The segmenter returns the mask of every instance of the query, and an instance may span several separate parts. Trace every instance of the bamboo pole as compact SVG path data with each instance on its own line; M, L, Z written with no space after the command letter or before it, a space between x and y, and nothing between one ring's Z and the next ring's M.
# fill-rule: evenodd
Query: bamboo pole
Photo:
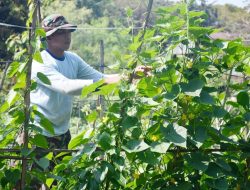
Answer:
M31 43L32 43L32 41L35 37L35 33L37 17L38 7L39 5L38 0L37 0L35 6L35 7L32 18L31 28L29 31L29 58L28 62L26 66L27 70L26 81L26 85L24 99L25 104L24 113L25 113L24 130L23 143L24 141L23 147L24 149L28 149L28 128L30 117L30 96L31 76L31 69L33 57L32 54L33 56L34 49ZM26 156L22 156L22 164L21 183L21 190L24 190L25 188L25 184L27 165L27 159L24 157Z
M99 66L100 72L104 73L104 66L105 68L104 61L104 44L103 40L100 40L100 68ZM104 116L103 115L103 103L104 97L101 95L99 95L98 98L98 106L102 106L100 107L102 108L100 112L100 117Z

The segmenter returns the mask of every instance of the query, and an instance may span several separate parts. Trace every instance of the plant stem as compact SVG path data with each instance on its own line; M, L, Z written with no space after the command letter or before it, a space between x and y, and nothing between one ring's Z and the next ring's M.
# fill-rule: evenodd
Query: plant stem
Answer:
M137 51L137 55L140 55L138 54L142 51L141 50L143 44L143 39L145 35L149 21L150 14L152 9L153 1L154 0L149 0L148 6L147 9L147 13L144 24L143 28L143 32L139 40L140 41L142 41L142 42L138 48ZM133 80L135 75L134 71L133 71L130 76L129 79L129 83L132 83ZM135 61L132 67L132 69L136 68L137 64L137 62Z

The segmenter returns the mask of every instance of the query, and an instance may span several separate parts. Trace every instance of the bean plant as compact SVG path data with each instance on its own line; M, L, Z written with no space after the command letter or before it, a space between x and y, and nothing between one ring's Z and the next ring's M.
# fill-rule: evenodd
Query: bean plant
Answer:
M211 189L223 190L232 189L248 189L250 185L249 125L250 117L249 97L250 49L239 39L226 41L212 38L211 34L218 30L202 26L207 17L204 12L193 11L189 10L190 3L182 3L169 7L162 7L155 11L156 21L153 26L148 27L144 33L139 31L129 46L130 53L119 60L130 69L125 74L130 75L135 65L143 65L152 67L152 75L147 77L142 73L136 73L142 77L132 80L125 79L118 84L102 85L102 80L83 89L81 98L94 95L102 95L105 99L107 107L92 111L86 116L89 126L72 139L68 148L78 150L71 154L60 153L57 157L64 156L61 162L58 162L53 171L43 172L31 172L27 174L27 185L33 176L37 177L49 186L56 180L58 184L51 189L89 189L93 190L98 189L152 189L183 190L194 189L198 190ZM19 100L23 95L24 79L26 75L25 68L25 61L20 56L20 60L11 64L8 75L10 78L15 76L17 82L10 92L5 103L0 107L1 117L5 122L0 124L2 126L0 135L1 147L11 146L17 131L24 121L24 116L22 110L24 102ZM29 129L34 134L30 136L29 149L21 149L21 154L30 158L46 170L49 160L54 160L51 153L37 161L34 156L33 145L46 148L46 142L32 122L35 115L40 114L32 107ZM13 187L20 177L21 171L19 162L11 163L5 160L1 160L0 165L1 170L0 177L2 188ZM38 50L42 47L37 38L34 44L36 48L33 58L37 60L41 59ZM42 125L53 133L53 129L48 119L42 118ZM37 29L37 37L44 35L43 31ZM48 83L45 76L41 74L40 79ZM31 91L36 86L34 81L31 86ZM116 97L117 102L111 101L112 97Z

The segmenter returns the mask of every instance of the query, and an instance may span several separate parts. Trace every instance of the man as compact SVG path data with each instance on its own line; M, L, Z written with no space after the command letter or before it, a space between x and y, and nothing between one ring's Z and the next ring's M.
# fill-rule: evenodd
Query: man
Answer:
M42 133L46 138L50 148L58 148L62 149L67 148L70 140L69 124L72 107L72 99L74 95L80 95L82 90L85 87L103 78L105 84L117 83L121 78L121 76L117 74L109 75L105 75L92 68L82 60L79 56L74 53L67 51L69 49L71 41L71 32L75 31L77 26L68 23L66 19L61 14L54 14L47 17L43 20L42 25L46 33L47 49L41 52L43 63L40 63L34 60L32 64L32 79L37 82L37 88L31 92L31 104L36 106L38 111L46 118L51 121L54 130L53 134L41 126ZM41 81L38 76L39 73L43 73L49 79L51 84L46 84ZM144 72L148 72L148 68L141 67L137 70ZM36 117L35 120L35 124L39 126L40 120L42 118ZM38 154L37 158L44 156L43 154Z
M35 124L39 126L42 130L42 134L46 137L49 147L53 149L59 148L64 149L68 148L68 144L70 140L69 124L72 107L72 101L73 95L80 95L85 86L89 85L103 78L106 84L115 83L119 81L121 77L117 74L111 75L104 75L91 67L87 64L77 55L71 52L67 51L69 49L71 41L71 32L75 31L77 26L68 23L66 19L61 14L54 14L47 17L43 20L42 25L46 33L47 49L41 52L43 63L40 63L34 60L32 64L32 73L31 78L37 82L37 88L31 92L31 104L36 106L39 112L53 124L54 133L50 132L40 125L41 118L38 116L35 117ZM51 84L46 84L41 81L38 76L39 73L45 74L49 80ZM36 154L38 159L46 155L41 152ZM54 164L50 163L50 169L53 169Z
M68 51L71 41L71 32L75 31L76 27L75 25L69 24L63 16L58 14L54 14L47 17L43 20L42 25L46 32L47 49L41 52L43 63L38 63L37 61L33 61L32 68L32 78L38 83L36 90L31 92L31 102L33 105L37 105L39 111L48 119L52 122L55 134L52 134L43 128L43 135L48 137L64 135L67 134L72 106L72 99L73 95L80 95L83 88L88 85L103 78L106 84L115 83L119 81L121 77L117 74L113 75L104 75L91 67L87 64L77 55ZM42 73L47 76L51 84L47 85L38 79L37 74Z

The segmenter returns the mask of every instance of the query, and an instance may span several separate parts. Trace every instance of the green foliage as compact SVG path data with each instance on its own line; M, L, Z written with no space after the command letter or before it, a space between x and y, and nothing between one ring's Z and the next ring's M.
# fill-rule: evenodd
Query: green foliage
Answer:
M26 10L27 10L28 5L27 1L23 0L18 1L6 0L5 1L0 3L0 11L1 13L0 18L0 22L5 23L12 24L25 25L25 21L27 20L28 15ZM5 42L11 35L15 34L19 34L24 31L24 29L18 28L12 28L2 27L1 25L0 38L1 38L0 45L0 62L1 60L5 61L9 59L13 56L14 52L10 51L5 51L7 50L7 46Z
M250 49L244 46L240 40L225 41L219 40L212 40L209 36L214 30L210 28L204 28L200 19L204 14L200 12L188 12L189 6L184 3L169 7L163 7L156 11L157 19L155 25L148 29L144 35L139 31L129 46L130 54L120 58L126 62L131 71L136 64L152 66L152 76L139 79L131 83L124 81L116 85L103 86L102 80L84 89L82 93L82 99L91 94L103 95L108 101L109 106L105 112L104 116L99 116L99 110L88 111L87 118L88 123L97 123L96 129L86 129L71 140L69 147L73 149L78 148L78 152L64 157L49 174L31 173L49 185L53 180L57 180L57 186L51 189L198 189L247 189L249 185L249 105L249 80L240 81L232 79L231 73L236 71L243 76L249 76L249 59ZM16 131L24 121L24 116L22 109L24 102L16 98L23 95L23 81L26 77L25 56L21 54L16 62L10 69L8 73L9 77L16 76L19 83L9 94L5 102L1 107L1 118L7 117L9 122L1 123L0 138L1 146L5 147L14 141ZM46 141L39 133L39 128L34 121L34 117L41 117L40 125L53 133L52 124L32 106L30 130L35 134L30 140L30 144L46 148ZM15 169L9 168L6 162L0 162L0 169L5 172L0 173L1 187L6 188L12 188L19 178L20 168L18 164ZM47 169L51 156L47 156L35 161L42 168ZM23 151L23 155L33 155L32 149ZM109 102L111 95L116 95L117 100L113 103ZM40 79L46 83L46 77L40 73ZM34 42L36 48L34 52L38 51L40 46ZM39 61L39 54L31 55ZM9 175L15 176L10 180ZM37 37L42 34L38 32Z
M70 158L71 176L65 175L60 171L55 171L57 175L61 175L67 178L67 182L60 181L61 188L90 189L219 189L246 188L249 183L247 167L248 154L242 153L238 147L248 147L247 142L242 137L249 126L248 118L249 112L249 86L245 85L250 81L242 82L232 81L232 78L225 74L237 68L244 68L248 65L245 61L249 55L249 49L237 40L229 42L209 39L208 35L214 31L210 28L200 27L201 22L195 22L203 13L190 13L190 19L187 28L186 4L182 4L172 7L162 8L157 12L159 17L155 27L147 31L144 39L140 39L141 33L135 37L134 43L130 45L130 55L125 56L130 67L135 63L153 66L154 76L143 78L132 84L123 81L119 87L119 102L111 104L102 120L94 117L99 124L89 142L96 145L87 144L85 140L83 145L79 144L80 152ZM225 148L225 152L206 152L207 149ZM175 47L184 47L181 55L175 55ZM242 69L240 72L248 76L247 70ZM143 41L142 52L137 51ZM97 93L107 96L104 92ZM221 78L225 80L217 83ZM218 84L223 86L218 88Z

